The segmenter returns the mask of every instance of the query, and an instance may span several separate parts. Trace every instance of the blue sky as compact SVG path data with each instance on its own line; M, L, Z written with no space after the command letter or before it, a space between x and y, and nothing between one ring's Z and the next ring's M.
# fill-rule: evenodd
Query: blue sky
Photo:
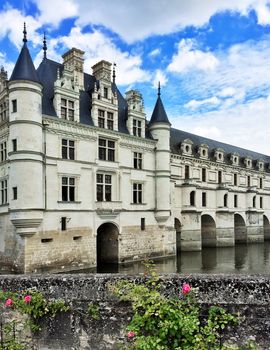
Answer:
M61 62L61 55L71 47L77 47L85 51L85 71L91 74L91 66L99 60L104 59L117 63L117 83L122 93L132 88L140 90L144 96L146 113L149 120L155 103L157 83L161 81L163 101L173 127L270 155L270 72L270 1L264 0L135 0L11 0L2 0L0 6L1 25L0 30L0 63L11 73L22 43L22 33L23 21L27 23L29 46L35 65L38 66L42 57L42 35L45 30L47 34L48 57Z

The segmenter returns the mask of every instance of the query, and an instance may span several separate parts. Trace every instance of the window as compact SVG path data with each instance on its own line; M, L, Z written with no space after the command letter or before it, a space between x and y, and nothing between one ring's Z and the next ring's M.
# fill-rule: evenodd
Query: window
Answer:
M105 112L102 110L98 110L98 126L101 128L105 128Z
M99 139L99 145L98 149L99 155L99 159L102 160L115 161L115 142L110 140L104 139Z
M227 207L228 205L228 194L225 194L224 197L224 207Z
M112 176L107 174L98 174L96 175L97 189L97 201L101 202L104 201L111 201L112 199Z
M263 180L261 177L259 180L259 188L262 189L263 187Z
M14 152L17 151L17 139L13 139L12 142L12 149Z
M13 193L13 200L17 200L18 196L17 189L17 187L13 187L12 189Z
M253 199L253 208L256 208L256 196L254 196Z
M206 192L202 192L202 206L205 207L206 207Z
M61 231L66 231L67 229L67 217L61 217Z
M0 145L0 161L3 162L7 159L7 151L6 142L2 142Z
M142 184L140 183L133 183L133 203L136 204L142 203Z
M263 206L263 197L260 197L260 207L262 210Z
M206 182L206 169L204 168L202 168L202 182Z
M185 165L185 179L189 179L190 175L189 172L189 166L187 165Z
M62 201L69 202L74 202L75 200L75 178L73 177L62 177Z
M61 118L64 119L72 121L74 121L74 101L62 98L61 99Z
M133 135L136 136L141 137L142 131L142 122L140 120L134 119L133 120Z
M222 182L222 171L218 171L218 183L221 184Z
M141 218L141 229L142 231L145 230L145 218Z
M190 206L195 206L195 191L192 191L190 194Z
M7 180L2 180L1 183L1 203L2 205L7 203Z
M251 185L251 177L249 176L247 176L247 186L250 187Z
M108 98L108 88L106 87L105 86L103 90L104 94L104 98Z
M113 113L109 112L107 112L107 127L109 130L113 130L113 121L114 123L113 118Z
M237 175L235 172L234 177L234 186L237 186Z
M11 101L12 103L12 111L13 113L17 112L17 100L16 99Z
M134 156L133 161L135 170L136 169L142 169L142 153L134 152Z
M62 139L62 158L64 159L68 159L73 160L75 159L74 154L75 156L75 142L72 140Z
M238 205L238 196L236 195L234 195L234 207L237 207Z
M4 101L0 104L0 121L3 121L7 119L8 117L8 103Z

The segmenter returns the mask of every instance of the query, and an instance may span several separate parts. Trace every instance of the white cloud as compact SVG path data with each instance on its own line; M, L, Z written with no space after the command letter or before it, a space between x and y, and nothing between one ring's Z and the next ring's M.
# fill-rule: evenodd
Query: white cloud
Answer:
M0 51L0 67L2 67L3 66L5 70L6 70L8 74L8 78L9 78L13 70L14 66L14 64L7 59L6 54Z
M223 142L266 154L270 154L269 133L270 135L270 120L269 116L270 104L270 98L268 96L264 98L259 98L247 103L240 104L229 108L223 106L220 110L202 113L198 117L194 117L194 115L188 115L170 119L174 127L196 134L214 139Z
M147 55L151 57L155 57L159 55L160 55L161 51L160 48L157 48L153 50Z
M195 40L187 39L182 39L178 44L178 50L176 54L172 58L172 62L168 65L168 70L172 72L180 73L191 70L198 70L207 71L214 70L218 66L219 62L217 58L213 54L209 52L204 52L196 48L196 44Z
M168 80L164 72L158 69L158 71L157 69L154 75L153 87L157 89L159 82L161 86L161 88L165 86L166 85Z
M35 0L36 3L40 11L40 15L39 20L42 24L50 24L54 26L58 26L61 21L68 18L73 17L75 17L78 13L78 5L77 5L75 0Z
M0 13L1 22L0 31L0 39L1 39L7 36L11 42L19 48L22 46L23 33L23 23L26 22L27 28L28 37L34 45L40 44L41 40L40 35L36 31L40 26L40 22L31 16L25 16L18 10L11 7L7 7L2 11Z
M128 43L143 39L152 35L161 35L171 33L190 25L198 27L205 25L214 14L218 12L227 10L232 11L236 11L243 15L247 15L252 8L257 14L259 23L264 25L270 23L269 12L267 5L268 0L208 0L203 2L200 0L192 0L186 1L170 0L169 4L167 0L139 0L135 1L131 0L113 0L115 1L107 0L75 0L69 2L77 5L78 24L83 26L91 24L103 25L117 33ZM36 0L40 3L46 2L43 0Z
M151 80L151 74L141 68L142 62L140 55L134 55L126 51L122 51L116 47L116 45L107 37L99 31L95 31L92 33L83 33L80 27L73 27L68 36L64 36L52 40L49 46L54 45L56 49L54 55L57 56L57 51L59 51L59 46L62 46L62 49L68 49L72 47L77 47L84 51L85 51L85 71L91 74L92 72L91 67L100 60L104 59L110 62L115 62L117 66L116 69L116 81L118 85L127 85Z
M194 100L194 99L185 104L185 106L183 107L189 108L193 110L205 105L216 105L220 104L220 100L215 96L202 100Z

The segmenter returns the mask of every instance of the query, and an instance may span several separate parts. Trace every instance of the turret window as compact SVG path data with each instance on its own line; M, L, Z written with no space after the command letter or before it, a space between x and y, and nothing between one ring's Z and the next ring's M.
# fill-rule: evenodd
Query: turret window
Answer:
M206 205L206 192L202 192L202 206L205 207L206 207L207 203Z
M74 121L74 101L62 98L61 99L61 118L67 120Z
M97 191L96 195L97 197L97 201L101 202L104 201L111 201L112 199L112 176L108 174L97 174L96 177L97 187Z
M253 199L253 203L252 204L253 208L256 208L256 196L254 196Z
M17 139L12 139L12 148L13 152L17 151Z
M17 100L16 99L11 101L12 103L12 111L13 113L17 112Z
M227 207L228 205L228 194L225 194L224 197L224 207Z
M195 206L195 191L192 191L190 194L190 206Z
M133 135L136 136L141 137L142 133L142 122L140 120L134 119L133 120Z
M18 196L17 187L13 187L12 189L13 195L13 200L17 200Z

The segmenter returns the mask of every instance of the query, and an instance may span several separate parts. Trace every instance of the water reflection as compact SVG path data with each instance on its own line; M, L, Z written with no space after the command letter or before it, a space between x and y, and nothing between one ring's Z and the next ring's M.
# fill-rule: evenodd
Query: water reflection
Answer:
M244 273L249 274L270 273L270 241L266 241L265 243L243 244L239 244L234 247L204 248L199 252L179 252L177 257L162 259L155 261L156 266L159 273L169 273L173 272L188 273ZM115 272L130 274L135 274L143 272L144 268L141 262L135 262L135 263L127 265L115 267L114 273ZM105 265L102 272L111 272Z
M254 274L263 273L267 274L270 273L270 240L263 243L245 244L239 244L234 247L204 248L199 252L178 252L177 257L173 257L155 260L155 263L158 273L170 273L174 272L187 273L239 273ZM104 265L97 271L95 269L72 271L74 273L91 273L95 272L104 273L113 273L134 274L143 273L145 270L144 265L140 262L135 262L131 264L121 265L114 264ZM3 274L3 272L0 267L0 274Z

